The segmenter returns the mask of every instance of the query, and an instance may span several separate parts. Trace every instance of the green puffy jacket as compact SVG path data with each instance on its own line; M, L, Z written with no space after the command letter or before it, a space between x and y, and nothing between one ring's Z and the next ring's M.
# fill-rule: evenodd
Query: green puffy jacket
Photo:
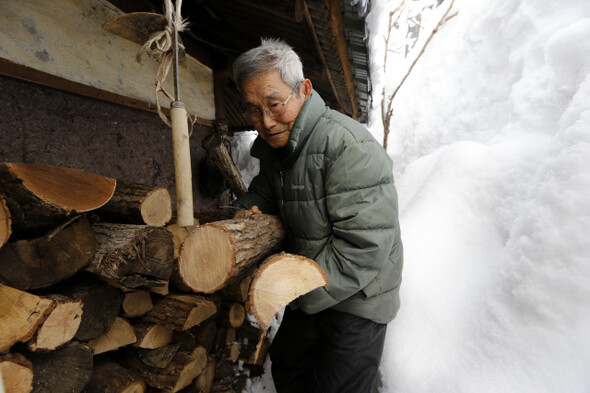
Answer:
M314 91L302 108L296 120L287 145L284 150L273 149L260 138L255 141L251 151L251 155L260 159L260 172L252 181L248 192L235 201L236 205L246 208L256 205L265 213L279 215L284 225L288 242L287 251L308 257L317 262L327 274L329 281L327 290L322 287L298 298L290 305L311 314L330 308L383 323L391 322L398 310L403 256L397 208L397 196L392 173L392 162L382 147L362 125L350 118L326 107L318 93Z

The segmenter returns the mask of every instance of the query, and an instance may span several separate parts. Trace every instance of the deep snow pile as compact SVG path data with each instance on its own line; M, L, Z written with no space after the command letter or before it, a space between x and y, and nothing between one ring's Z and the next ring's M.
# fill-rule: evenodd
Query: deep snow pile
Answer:
M394 160L406 261L402 289L402 309L390 325L381 369L384 393L504 392L533 393L554 392L583 393L590 392L590 177L590 3L586 0L496 0L456 0L451 14L459 12L439 29L396 97L388 149ZM388 74L382 74L384 37L388 12L399 5L401 1L372 0L370 16L374 105L369 128L380 141L382 137L379 102L382 87L393 92L411 61L403 51L389 53ZM420 47L451 2L446 0L425 19L416 49ZM269 373L251 382L248 392L274 392Z
M519 392L590 392L590 155L590 1L512 0L490 1L458 0L453 8L460 13L440 28L395 99L389 144L400 194L400 214L406 259L401 309L397 319L391 324L381 370L384 376L384 392ZM378 134L380 118L374 117L370 127Z

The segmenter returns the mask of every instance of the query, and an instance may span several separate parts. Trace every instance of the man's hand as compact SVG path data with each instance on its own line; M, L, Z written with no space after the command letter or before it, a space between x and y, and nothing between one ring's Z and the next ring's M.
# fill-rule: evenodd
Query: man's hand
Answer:
M259 208L255 205L250 208L250 210L240 210L235 214L234 219L244 219L249 217L255 214L262 214L262 213Z

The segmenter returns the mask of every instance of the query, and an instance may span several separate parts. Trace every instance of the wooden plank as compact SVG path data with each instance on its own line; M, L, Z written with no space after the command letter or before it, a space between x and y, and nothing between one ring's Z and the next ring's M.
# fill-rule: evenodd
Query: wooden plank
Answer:
M115 99L119 96L126 97L130 101L136 101L155 105L154 80L159 65L155 60L144 56L140 64L135 58L141 46L137 44L102 30L104 23L122 14L120 10L105 0L57 0L49 2L32 0L0 1L0 58L5 59L1 65L2 73L9 74L4 69L8 62L42 72L26 79L37 78L43 80L48 74L61 79L50 79L46 84L61 83L62 89L77 88L76 93L81 94L85 91L95 95L100 91L112 93L104 95L100 99ZM215 112L212 70L188 55L186 61L180 69L181 98L186 104L188 113L210 121L215 118ZM171 73L163 87L173 91ZM81 89L77 83L92 88L88 90ZM9 76L17 76L18 71Z

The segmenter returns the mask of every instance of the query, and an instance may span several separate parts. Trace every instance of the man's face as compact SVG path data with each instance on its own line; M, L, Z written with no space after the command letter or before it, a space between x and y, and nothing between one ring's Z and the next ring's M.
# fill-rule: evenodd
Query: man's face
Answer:
M293 89L283 81L278 70L274 70L258 75L242 83L242 89L247 109L257 109L262 111L262 115L256 118L251 120L254 126L262 139L268 143L272 148L278 149L286 146L295 121L304 103L307 96L298 96L297 92L293 92ZM273 117L265 112L264 108L274 105L281 105L288 99L287 103L285 106L285 112L279 116ZM291 92L293 93L289 99Z

